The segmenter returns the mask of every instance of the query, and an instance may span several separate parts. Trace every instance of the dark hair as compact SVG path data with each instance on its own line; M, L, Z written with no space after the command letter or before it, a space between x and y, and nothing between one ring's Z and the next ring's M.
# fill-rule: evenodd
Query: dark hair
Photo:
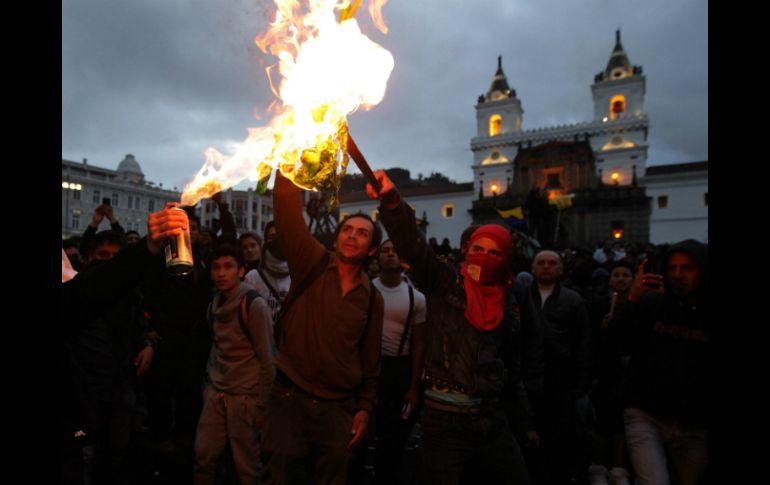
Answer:
M242 253L239 248L229 243L224 243L219 245L214 248L211 254L210 261L213 263L214 260L219 258L231 256L235 259L239 267L245 267L246 265Z
M125 232L123 237L125 241L125 239L127 239L130 234L135 234L141 238L141 236L138 231L133 230L129 230Z
M111 244L123 245L123 235L117 231L111 230L107 230L97 233L94 237L92 250L101 245L106 243Z
M260 246L260 248L263 244L263 241L261 236L260 236L255 232L250 231L241 234L238 239L238 244L241 245L244 240L250 238L251 238L255 239Z
M461 236L460 245L461 248L468 242L475 231L482 226L479 224L472 224L466 228L463 232Z
M615 268L622 267L627 268L631 272L632 276L635 274L636 270L632 264L628 261L624 259L615 262L611 265L610 270L610 275Z
M377 259L380 256L382 248L386 243L391 242L392 244L392 240L390 239L385 239L379 244L377 252L375 256ZM398 254L397 250L395 248L395 244L394 247L396 254Z
M265 242L267 239L267 235L270 229L274 227L275 225L275 221L273 220L270 221L266 223L263 233Z
M366 214L358 212L358 213L346 216L337 226L334 235L334 240L336 243L342 228L347 221L353 218L362 218L370 222L373 226L372 241L368 250L369 250L373 247L379 247L382 236L382 231L378 223L374 221L371 217ZM367 258L366 264L368 264L368 256Z
M197 225L200 231L201 226L200 219L196 214L195 212L195 208L190 206L179 206L179 208L180 208L186 212L188 217L188 220L192 222L192 221L196 222Z

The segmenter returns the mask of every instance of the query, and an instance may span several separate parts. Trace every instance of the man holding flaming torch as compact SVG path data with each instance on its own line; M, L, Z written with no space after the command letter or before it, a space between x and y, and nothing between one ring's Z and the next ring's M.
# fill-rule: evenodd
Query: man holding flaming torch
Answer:
M273 192L275 223L279 240L289 267L291 282L289 294L275 323L277 350L275 380L268 403L262 447L263 483L278 484L295 483L310 455L314 458L307 473L318 483L345 485L351 450L361 442L367 431L368 422L375 405L380 366L380 351L384 305L383 300L364 272L369 259L376 253L381 237L379 229L366 215L353 215L339 223L333 251L329 252L312 236L303 218L300 189L278 172Z

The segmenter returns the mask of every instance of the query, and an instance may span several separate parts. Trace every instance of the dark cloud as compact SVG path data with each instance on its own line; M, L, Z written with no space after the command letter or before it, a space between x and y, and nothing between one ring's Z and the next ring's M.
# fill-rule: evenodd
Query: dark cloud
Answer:
M383 11L391 31L385 36L371 29L362 10L357 15L372 38L392 52L396 62L383 103L368 112L359 111L350 118L351 131L374 168L404 166L415 174L439 171L460 182L472 179L470 140L476 134L475 99L488 88L500 54L509 83L523 103L525 129L590 120L594 114L590 88L594 75L605 68L614 44L615 28L622 28L622 43L633 65L642 65L647 79L645 107L650 119L649 166L708 159L707 127L708 121L707 3L697 0L636 2L615 0L558 1L554 0L452 2L433 0L410 2L391 0ZM254 119L254 111L264 111L273 99L253 37L266 28L269 2L253 0L131 0L64 0L62 7L62 157L78 160L85 157L93 164L114 168L127 152L135 155L149 180L180 187L202 166L204 150L211 145L226 154L231 143L243 141L247 128L264 124Z

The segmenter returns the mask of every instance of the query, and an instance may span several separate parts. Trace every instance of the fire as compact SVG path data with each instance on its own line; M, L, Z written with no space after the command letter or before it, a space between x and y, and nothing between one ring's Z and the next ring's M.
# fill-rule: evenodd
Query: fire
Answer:
M207 198L216 193L222 190L221 184L215 180L209 180L196 187L188 187L183 194L182 201L182 205L194 205L199 200L203 198ZM196 200L190 204L185 204L185 197Z
M277 168L298 186L308 190L326 189L336 193L347 165L347 116L359 108L370 109L383 99L394 61L390 52L364 35L353 15L361 0L307 0L301 3L288 0L275 0L277 11L269 29L254 41L264 53L277 57L278 63L266 69L274 93L279 99L273 105L274 116L265 127L249 128L249 135L232 156L226 156L213 148L206 149L204 165L183 192L181 204L192 205L218 191L232 187L246 178L258 182L258 189L264 189L273 169ZM387 0L373 0L369 8L373 22L383 33L388 32L380 10ZM276 65L281 78L277 90L272 81ZM339 22L336 11L341 11Z

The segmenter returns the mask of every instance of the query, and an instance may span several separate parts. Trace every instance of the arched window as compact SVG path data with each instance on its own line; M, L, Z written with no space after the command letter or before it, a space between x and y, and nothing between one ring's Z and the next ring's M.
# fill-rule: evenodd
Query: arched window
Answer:
M502 121L502 117L497 114L490 116L489 125L489 136L495 136L499 134L501 129Z
M610 103L610 119L613 120L622 117L626 110L626 101L625 96L621 95L616 95L611 98Z

